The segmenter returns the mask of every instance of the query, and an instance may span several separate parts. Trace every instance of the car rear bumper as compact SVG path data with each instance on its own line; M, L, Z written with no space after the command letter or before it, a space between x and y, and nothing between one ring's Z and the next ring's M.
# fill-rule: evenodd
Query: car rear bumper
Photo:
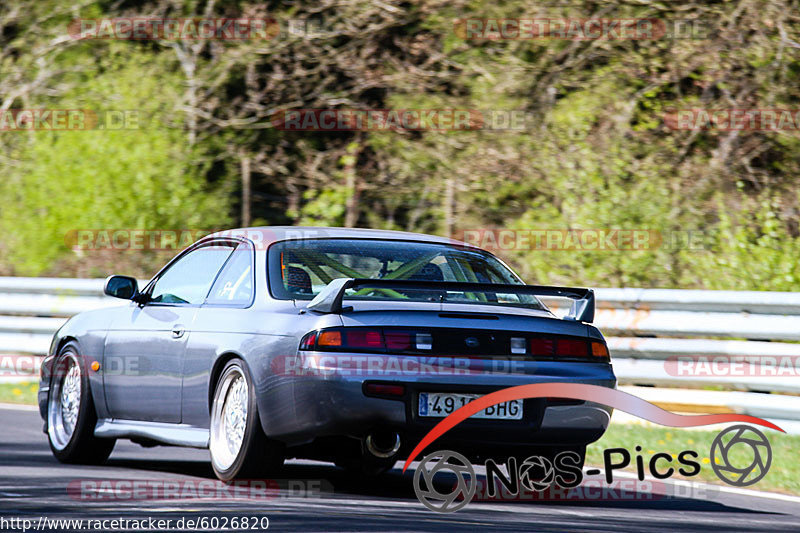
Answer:
M290 375L271 375L260 388L259 399L263 427L268 435L289 445L305 444L319 437L342 436L361 438L375 430L392 430L401 435L403 443L415 443L442 419L417 416L419 392L443 392L483 394L518 385L549 382L582 383L614 388L617 383L611 365L599 362L516 361L511 365L489 361L469 360L469 369L460 369L449 360L444 365L430 364L434 358L427 357L411 366L418 370L408 372L379 368L355 370L340 353L334 359L328 354L309 352ZM442 437L442 443L457 449L488 447L581 446L599 439L607 428L612 411L609 407L589 402L541 398L523 400L523 420L468 419ZM396 398L367 396L365 385L373 382L404 385L404 395ZM321 357L311 371L306 361Z

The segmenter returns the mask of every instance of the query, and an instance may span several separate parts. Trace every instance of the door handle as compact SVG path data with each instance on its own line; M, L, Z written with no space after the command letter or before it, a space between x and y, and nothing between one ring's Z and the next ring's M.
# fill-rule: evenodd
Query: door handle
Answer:
M178 324L172 327L172 337L176 339L182 338L184 336L185 332L185 327L182 325Z

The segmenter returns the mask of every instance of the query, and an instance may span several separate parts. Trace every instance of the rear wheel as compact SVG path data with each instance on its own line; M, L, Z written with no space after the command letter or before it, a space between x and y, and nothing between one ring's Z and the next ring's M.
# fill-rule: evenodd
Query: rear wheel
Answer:
M85 366L77 343L69 342L60 351L54 363L52 381L48 399L47 420L49 446L54 456L63 463L98 464L106 460L114 447L115 439L101 439L94 436L97 419Z
M210 444L209 444L212 466L218 478L224 481L246 478L256 478L278 468L283 462L281 445L267 438L262 429L258 412L254 385L248 369L240 359L233 359L226 364L217 382L211 408Z

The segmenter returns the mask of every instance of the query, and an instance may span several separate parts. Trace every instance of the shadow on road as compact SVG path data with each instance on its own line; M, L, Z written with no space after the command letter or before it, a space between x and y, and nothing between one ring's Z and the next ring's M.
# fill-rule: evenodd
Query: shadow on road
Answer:
M699 494L694 497L664 498L644 491L627 493L624 499L573 498L557 501L473 501L455 514L431 512L417 500L413 484L413 470L402 474L399 467L376 479L364 480L330 464L292 460L272 476L280 493L266 497L200 496L198 482L207 485L214 478L206 450L163 447L148 449L120 440L107 464L96 466L59 464L50 453L37 413L0 409L0 514L27 517L138 519L150 515L173 520L185 518L245 516L268 517L272 528L284 531L432 531L447 533L456 529L502 531L585 532L598 531L703 532L734 529L739 532L798 531L796 503L727 493ZM142 480L162 491L160 498L147 493L142 497L131 497L131 480ZM164 498L166 486L185 481L197 494ZM438 490L447 494L455 485L456 476L441 472L435 478ZM303 484L323 488L310 496L290 490Z
M561 499L543 499L536 493L528 492L517 498L488 498L477 495L473 505L482 503L513 506L536 506L597 507L622 509L692 511L699 512L732 512L766 514L761 512L729 505L714 499L722 494L711 489L704 491L703 497L677 496L634 490L601 491L595 484L590 487L585 485L569 492L564 492ZM413 485L413 468L403 474L399 462L396 469L375 478L361 478L331 464L290 461L272 476L274 479L307 481L324 480L323 486L333 487L333 493L321 496L336 498L366 497L399 500L417 500ZM149 471L215 479L213 472L209 464L201 461L116 459L112 457L105 466L110 469ZM456 476L444 472L437 474L436 488L446 494L455 486ZM478 475L478 487L485 486L485 477Z

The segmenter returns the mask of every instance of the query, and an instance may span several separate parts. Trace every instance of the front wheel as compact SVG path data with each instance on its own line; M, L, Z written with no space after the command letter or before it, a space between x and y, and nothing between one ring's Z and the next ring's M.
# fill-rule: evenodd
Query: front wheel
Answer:
M115 439L102 439L94 437L94 429L97 422L97 418L90 389L88 376L77 343L69 342L60 351L55 361L51 387L48 398L47 419L47 431L50 448L54 456L63 463L91 464L100 464L108 458L115 444Z
M224 481L247 478L257 478L279 467L283 461L281 445L268 439L262 430L258 413L254 384L247 368L241 360L233 359L226 364L216 385L211 408L210 441L209 446L212 466L217 477Z

